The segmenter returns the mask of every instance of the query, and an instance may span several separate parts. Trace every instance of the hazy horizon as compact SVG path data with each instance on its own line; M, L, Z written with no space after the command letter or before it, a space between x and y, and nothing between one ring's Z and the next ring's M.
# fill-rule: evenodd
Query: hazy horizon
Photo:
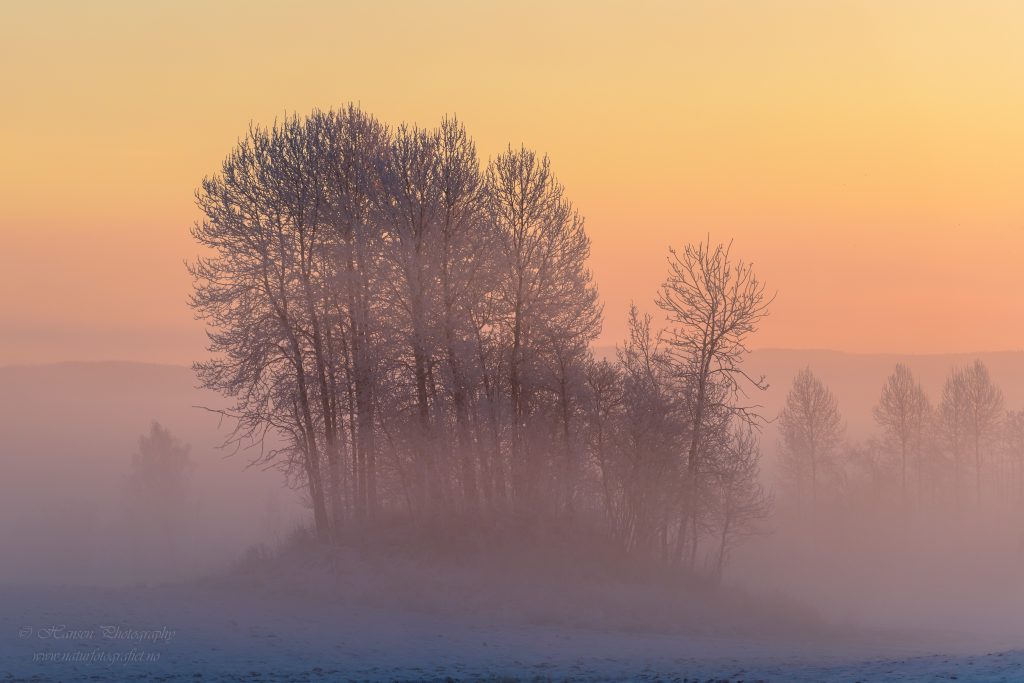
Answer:
M819 353L871 357L902 358L931 357L968 357L1007 354L1024 354L1024 348L1014 348L947 352L939 351L915 352L885 351L850 351L841 349L817 347L779 347L775 346L763 347L754 346L750 349L751 353L779 352L786 353ZM53 358L43 357L10 362L0 362L0 368L26 367L83 363L133 363L190 368L192 363L203 359L206 355L200 354L194 359L175 360L156 357L131 357L131 353L124 356L109 356ZM602 344L591 347L597 356L613 354L617 344Z

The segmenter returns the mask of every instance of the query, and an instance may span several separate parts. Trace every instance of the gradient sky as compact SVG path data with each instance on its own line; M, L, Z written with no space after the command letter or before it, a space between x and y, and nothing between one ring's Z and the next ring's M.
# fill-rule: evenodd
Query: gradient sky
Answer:
M196 253L187 231L197 216L192 193L251 122L355 101L387 122L435 123L447 112L465 120L485 160L511 142L547 151L572 199L585 214L593 244L592 267L606 304L605 345L621 340L629 301L649 307L664 272L666 247L704 238L735 239L734 251L753 261L778 298L753 346L830 348L849 351L942 352L1024 348L1024 310L1021 260L1024 244L1024 4L1011 2L714 2L384 3L8 2L0 10L0 364L110 358L186 363L202 355L203 331L185 305L190 283L182 262Z

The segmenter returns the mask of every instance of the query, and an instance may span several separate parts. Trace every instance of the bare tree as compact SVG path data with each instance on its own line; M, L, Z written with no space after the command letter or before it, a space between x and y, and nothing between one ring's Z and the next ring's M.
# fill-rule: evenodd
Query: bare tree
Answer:
M816 506L823 472L831 466L835 451L842 441L845 430L835 396L809 368L805 368L796 375L779 418L782 450L780 454L785 468L798 491L802 493L805 481L809 480L811 504Z
M737 538L756 532L758 522L767 516L771 510L772 498L759 482L760 449L756 431L742 422L732 433L726 447L716 460L712 469L714 486L717 492L718 548L711 575L717 582L721 581L729 553Z
M920 495L923 472L920 458L922 451L920 441L924 424L927 420L930 409L927 397L921 385L916 382L909 368L900 362L884 384L879 402L874 409L874 418L899 449L901 474L901 494L905 501L907 494L907 466L908 456L912 450L917 452L918 488Z
M474 342L482 332L477 323L484 317L485 301L497 283L498 241L493 225L484 219L484 185L475 146L462 124L453 118L445 118L438 132L438 184L440 195L440 250L438 272L440 292L440 332L446 364L445 384L448 388L454 420L454 444L457 449L464 505L469 509L477 508L482 479L484 492L489 498L491 461L486 446L472 432L473 401L482 378L482 370L474 353Z
M511 419L511 444L513 487L518 495L525 496L535 481L535 456L525 446L523 431L531 417L535 402L533 398L540 384L540 353L548 326L574 319L574 327L563 331L577 338L576 350L595 336L600 314L591 276L585 265L590 246L582 218L564 196L564 190L553 174L549 159L524 148L515 151L512 147L489 163L486 176L488 217L501 236L503 276L496 293L502 304L503 325L508 342L507 365Z
M378 506L377 479L377 392L383 365L382 350L389 335L380 322L380 292L385 275L379 265L384 242L377 215L378 197L382 185L380 177L387 149L388 131L381 123L355 106L350 105L334 114L334 125L325 129L332 152L328 157L327 185L332 232L331 297L334 308L338 311L337 347L340 400L345 409L351 448L350 494L352 513L361 518L374 515Z
M945 448L948 452L953 464L953 474L954 494L959 496L960 492L968 439L967 434L968 404L966 371L961 368L954 368L948 376L944 384L938 410L938 418Z
M976 498L980 504L982 494L982 465L984 449L988 446L995 435L1003 412L1003 396L1001 390L993 384L986 366L978 359L974 364L967 367L964 374L964 387L966 414L965 419L967 436L973 451L975 468Z
M436 460L440 455L431 421L431 394L437 342L433 317L438 290L436 251L440 244L441 196L437 133L403 125L396 132L388 148L383 176L384 189L378 196L381 208L381 223L386 235L385 255L391 276L383 281L394 322L391 328L405 339L413 378L417 431L410 436L417 449L415 469L417 475L416 492L421 510L428 499L435 505L449 499L445 467Z
M598 472L604 512L609 525L614 529L618 526L621 512L620 496L618 490L618 473L615 469L616 436L624 403L622 370L614 363L603 358L602 360L593 360L587 364L585 378L588 393L585 408L586 431L589 449Z
M194 365L202 385L235 398L230 414L239 424L230 440L240 443L247 438L261 443L268 429L276 429L292 437L286 451L299 452L319 534L329 533L328 493L324 475L323 415L318 411L318 358L322 361L321 339L317 340L320 282L324 272L313 263L324 255L325 232L319 229L321 198L316 181L309 178L316 174L316 159L302 153L302 126L296 118L269 130L253 128L226 158L218 175L205 179L196 200L205 217L192 231L195 240L212 252L189 265L195 287L191 302L199 317L208 321L211 359ZM282 451L276 449L267 454L271 457Z
M139 437L137 451L132 455L130 486L140 508L145 508L163 515L173 515L181 512L186 502L187 491L193 463L190 458L191 446L182 442L158 422L153 420L148 433Z
M706 454L701 452L701 445L707 434L708 424L716 413L722 412L752 424L758 420L756 407L739 403L748 388L764 390L767 386L763 378L751 378L742 368L742 359L748 351L746 342L766 313L772 297L766 297L764 285L755 275L752 265L731 257L731 244L711 246L710 241L684 247L683 251L670 250L669 274L658 295L657 304L668 317L667 340L674 376L685 384L690 395L686 419L690 431L685 464L687 510L684 516L682 536L689 523L691 567L696 557L700 478Z
M618 535L626 548L644 553L653 553L659 540L662 559L670 560L669 535L671 526L681 519L682 505L686 504L681 478L684 468L677 454L683 447L684 427L678 399L675 395L668 356L660 338L651 331L651 315L641 315L636 307L632 305L629 316L629 338L616 350L622 373L622 412L618 430L619 458L615 468L619 495ZM677 534L681 534L683 522L679 522Z
M980 503L982 496L982 473L984 452L995 435L1003 409L1003 394L992 382L987 369L979 359L974 364L952 370L945 383L939 409L940 424L946 443L954 462L956 487L959 492L964 468L964 462L969 453L973 457L976 499Z

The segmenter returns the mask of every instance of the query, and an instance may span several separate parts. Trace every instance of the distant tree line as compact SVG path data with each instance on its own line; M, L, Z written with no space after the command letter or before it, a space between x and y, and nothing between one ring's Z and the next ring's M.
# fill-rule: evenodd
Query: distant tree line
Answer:
M880 433L860 444L847 444L838 403L832 391L807 367L797 375L779 417L781 462L785 482L794 498L814 507L823 491L833 498L860 488L876 496L886 496L908 508L980 506L1000 501L1024 505L1024 411L1006 411L1002 394L983 362L953 368L945 380L938 403L934 405L907 365L899 363L883 385L873 415Z
M663 330L633 308L627 337L612 358L596 358L590 348L602 326L602 311L587 261L591 248L582 217L567 197L546 156L512 146L483 165L462 123L447 117L437 128L389 127L354 106L251 128L196 193L203 218L191 231L205 254L188 265L195 282L191 305L208 327L210 359L194 365L202 384L233 399L228 414L236 420L231 442L265 444L259 461L280 467L307 494L317 532L325 539L388 516L422 520L455 515L477 518L511 515L538 520L586 520L629 551L719 577L732 543L767 513L770 500L758 483L758 415L745 396L765 385L742 371L747 342L771 301L749 264L732 257L729 245L692 244L669 254L669 271L656 303L667 317Z
M131 523L124 529L131 537L129 559L134 570L148 576L174 570L181 566L182 551L187 542L192 520L190 505L196 501L191 488L194 466L190 446L179 439L157 421L152 421L148 432L139 436L136 449L131 458L129 475L125 481L125 498L124 519Z

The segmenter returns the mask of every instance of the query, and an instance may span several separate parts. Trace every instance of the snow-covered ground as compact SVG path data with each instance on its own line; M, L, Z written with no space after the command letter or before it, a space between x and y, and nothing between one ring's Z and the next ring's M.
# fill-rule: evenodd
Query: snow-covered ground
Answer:
M153 587L110 588L5 586L0 589L0 680L63 681L349 681L435 680L714 681L1024 681L1024 651L1012 651L1013 641L960 635L950 631L925 633L872 633L852 629L824 628L795 634L785 627L779 633L699 635L689 631L653 630L598 620L522 619L523 613L448 613L419 606L403 608L378 602L366 591L339 599L324 599L300 586L272 586L241 577Z

